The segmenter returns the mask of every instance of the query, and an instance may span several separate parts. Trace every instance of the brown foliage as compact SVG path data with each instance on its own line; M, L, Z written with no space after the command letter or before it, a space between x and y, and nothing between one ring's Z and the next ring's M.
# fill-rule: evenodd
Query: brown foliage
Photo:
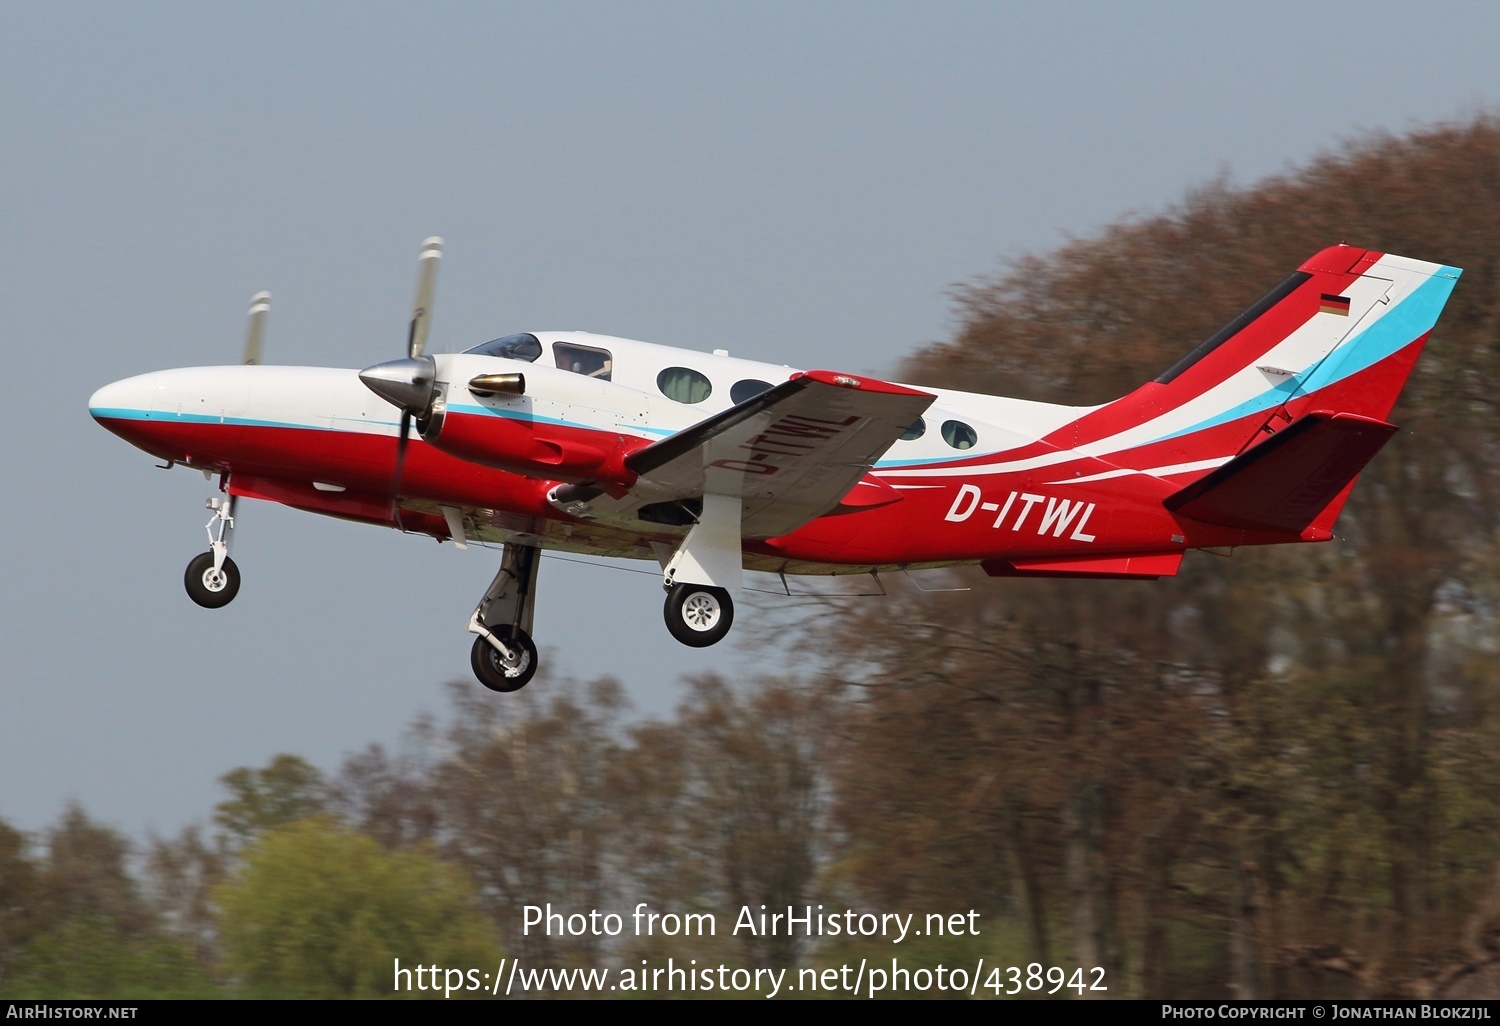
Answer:
M1355 142L1305 168L1243 190L1215 182L1160 216L1129 221L955 290L963 325L956 338L913 359L904 379L1079 405L1107 401L1155 375L1317 251L1340 240L1466 268L1393 419L1408 428L1362 477L1333 546L1189 557L1181 577L1153 585L982 581L968 596L910 596L851 618L843 646L863 645L870 670L844 672L864 693L838 775L838 814L850 841L844 865L863 889L885 901L962 896L1024 923L1036 958L1064 942L1078 962L1118 966L1132 995L1298 995L1349 986L1368 993L1409 992L1439 964L1474 962L1460 938L1493 861L1500 769L1493 752L1497 597L1500 425L1494 406L1500 307L1493 240L1500 236L1500 120L1486 116L1468 124Z

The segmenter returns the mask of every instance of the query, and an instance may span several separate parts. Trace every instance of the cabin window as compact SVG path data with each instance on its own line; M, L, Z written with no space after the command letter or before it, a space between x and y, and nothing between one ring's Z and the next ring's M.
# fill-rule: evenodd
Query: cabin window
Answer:
M707 399L711 393L712 387L706 376L699 372L686 367L669 367L661 372L657 377L658 388L666 397L680 403L689 404L699 403Z
M561 369L606 381L611 380L612 366L612 358L609 351L559 341L553 344L556 366Z
M926 427L924 418L919 417L899 436L901 440L909 441L919 439L925 432Z
M465 352L471 354L492 356L529 362L533 362L541 356L543 348L536 336L529 333L522 333L502 337L472 348Z
M942 436L949 445L957 449L965 450L973 447L977 441L977 435L973 428L965 423L954 420L944 421L941 430Z
M756 379L743 379L731 386L730 395L732 402L737 405L757 396L773 387L769 382Z

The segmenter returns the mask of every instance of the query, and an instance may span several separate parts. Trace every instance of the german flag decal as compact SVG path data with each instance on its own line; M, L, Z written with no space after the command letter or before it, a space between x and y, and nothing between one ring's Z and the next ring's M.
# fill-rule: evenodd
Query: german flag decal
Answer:
M1350 298L1322 293L1320 301L1320 313L1330 313L1342 316L1348 316L1350 311Z

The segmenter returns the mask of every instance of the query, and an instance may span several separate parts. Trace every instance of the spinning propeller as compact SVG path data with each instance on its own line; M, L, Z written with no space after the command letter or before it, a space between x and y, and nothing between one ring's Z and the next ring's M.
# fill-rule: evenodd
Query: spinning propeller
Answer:
M411 425L414 418L421 420L429 413L436 390L436 369L434 360L425 354L438 266L442 253L442 238L432 237L422 242L417 290L407 339L408 357L370 366L359 373L360 380L375 393L401 410L396 458L390 496L391 511L396 511Z
M242 363L246 365L259 365L262 361L263 346L266 319L268 314L271 292L263 291L255 294L252 298L248 313L249 317L248 329Z

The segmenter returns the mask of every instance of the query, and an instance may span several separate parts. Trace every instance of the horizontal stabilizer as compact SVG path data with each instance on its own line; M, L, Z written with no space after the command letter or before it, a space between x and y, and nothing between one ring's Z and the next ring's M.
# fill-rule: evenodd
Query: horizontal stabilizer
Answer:
M1183 516L1208 523L1253 530L1303 532L1344 491L1397 429L1395 425L1354 414L1321 410L1308 413L1262 443L1246 451L1163 501L1166 508Z
M1097 557L1034 559L993 559L982 561L981 567L987 575L994 577L1027 577L1117 579L1153 579L1177 574L1183 555L1181 551L1159 553L1143 553Z

